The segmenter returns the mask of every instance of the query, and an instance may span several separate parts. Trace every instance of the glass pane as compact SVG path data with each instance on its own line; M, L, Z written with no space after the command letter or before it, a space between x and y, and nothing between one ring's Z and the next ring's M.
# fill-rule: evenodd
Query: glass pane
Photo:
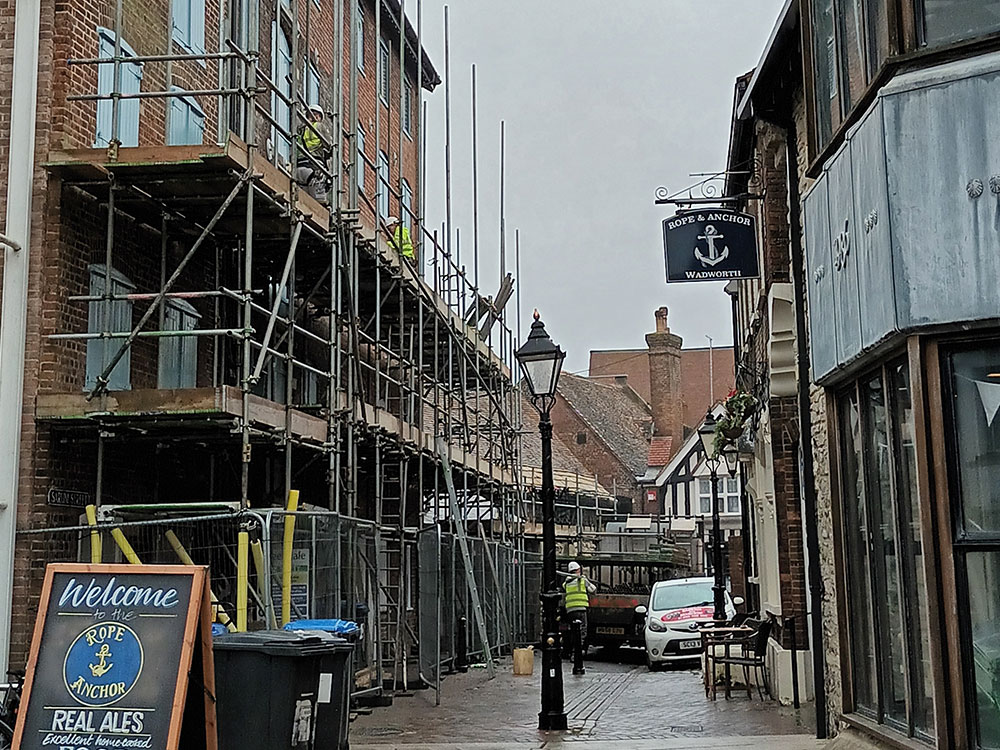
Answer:
M929 45L935 45L983 35L1000 29L1000 0L924 0L926 40Z
M864 50L864 29L862 25L862 17L861 0L843 0L839 17L838 39L839 43L839 53L842 70L841 79L844 83L844 111L849 111L864 91L867 80Z
M875 711L875 697L872 683L876 674L871 625L872 606L870 593L868 543L869 534L863 476L861 472L863 447L862 442L860 413L856 396L853 392L842 398L839 410L840 430L842 438L844 521L847 560L850 652L854 687L854 702L857 707Z
M979 748L1000 749L1000 551L970 552L966 557L973 658L977 698L979 739Z
M904 580L904 603L908 628L907 641L911 646L908 660L912 701L911 714L914 728L930 735L933 729L934 723L927 615L928 609L920 529L920 511L916 481L915 426L907 362L901 361L889 367L889 384L894 427L893 439L897 470L897 511L900 517L899 527L902 531L900 549Z
M904 648L905 632L902 626L894 511L892 499L891 468L885 395L881 376L870 380L861 387L865 399L867 464L872 520L879 525L874 531L872 565L878 567L876 574L875 618L879 646L880 668L883 697L882 702L885 715L900 722L906 722L906 677L904 667Z
M813 14L813 71L817 132L820 148L830 140L834 128L838 126L840 121L839 112L840 106L838 91L836 53L833 18L833 0L818 0L812 4Z
M889 54L889 35L888 0L866 0L866 21L868 28L868 42L869 80L875 75Z
M961 507L961 531L973 535L982 532L1000 532L1000 484L997 480L997 473L1000 466L1000 421L997 417L1000 406L1000 346L992 345L974 350L958 352L951 355L954 426L954 434L957 445L959 488Z

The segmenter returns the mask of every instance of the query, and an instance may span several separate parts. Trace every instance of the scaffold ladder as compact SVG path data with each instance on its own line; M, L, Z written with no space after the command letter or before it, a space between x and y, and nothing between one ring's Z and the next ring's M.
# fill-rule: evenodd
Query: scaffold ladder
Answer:
M455 535L458 540L464 563L465 574L471 597L473 610L484 652L484 659L489 677L494 678L496 672L486 625L465 529L465 519L460 517L454 481L451 469L447 444L439 436L436 440L436 447L442 462L442 468L448 493L450 512Z
M404 543L405 499L407 479L407 463L404 456L396 451L379 446L379 479L378 520L381 558L380 567L384 577L380 584L381 591L379 616L382 672L391 674L392 686L394 691L401 678L404 691L407 687L406 667L405 610L406 585L404 563Z

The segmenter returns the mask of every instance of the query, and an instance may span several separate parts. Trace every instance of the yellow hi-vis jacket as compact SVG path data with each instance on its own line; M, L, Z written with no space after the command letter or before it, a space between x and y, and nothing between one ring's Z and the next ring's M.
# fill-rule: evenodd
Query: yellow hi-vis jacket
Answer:
M409 230L400 224L396 227L393 237L393 246L400 252L403 257L413 260L415 258L414 249L410 236Z
M316 121L303 128L300 138L303 147L307 152L312 153L320 150L322 146L322 141L318 133L319 124Z
M567 611L584 608L589 608L589 598L586 579L581 576L566 581L563 585L565 594L565 607Z

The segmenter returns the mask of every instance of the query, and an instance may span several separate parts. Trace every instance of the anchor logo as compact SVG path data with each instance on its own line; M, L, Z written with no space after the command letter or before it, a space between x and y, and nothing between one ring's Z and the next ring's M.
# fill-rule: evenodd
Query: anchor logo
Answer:
M98 664L88 664L89 669L94 677L101 677L112 669L115 664L105 661L108 657L113 656L106 642L95 655L98 659Z
M705 240L708 246L708 252L707 256L702 254L701 250L696 246L694 250L695 257L705 266L714 266L727 258L729 254L729 250L728 246L723 247L720 252L715 243L724 239L724 235L720 234L714 226L710 224L705 226L705 234L697 236L699 240Z

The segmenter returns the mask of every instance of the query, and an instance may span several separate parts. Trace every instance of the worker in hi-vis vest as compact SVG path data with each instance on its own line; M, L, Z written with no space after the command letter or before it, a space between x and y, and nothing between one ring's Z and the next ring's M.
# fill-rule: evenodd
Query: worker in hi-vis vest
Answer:
M319 107L314 105L309 108L309 120L308 124L303 125L298 134L297 146L302 154L309 154L312 158L321 163L325 162L324 148L322 139L319 133L320 125L324 118L324 111ZM301 154L298 158L298 165L295 171L296 182L306 188L308 193L322 203L326 201L326 188L323 174L307 156Z
M410 233L407 227L400 223L399 217L391 216L386 220L386 226L392 234L392 246L405 258L411 261L415 260L414 248L411 240Z
M582 650L585 654L587 650L587 634L588 630L587 617L587 611L589 607L589 595L596 592L597 587L585 577L578 562L572 561L568 566L569 573L563 585L567 618L570 623L577 619L580 623Z

